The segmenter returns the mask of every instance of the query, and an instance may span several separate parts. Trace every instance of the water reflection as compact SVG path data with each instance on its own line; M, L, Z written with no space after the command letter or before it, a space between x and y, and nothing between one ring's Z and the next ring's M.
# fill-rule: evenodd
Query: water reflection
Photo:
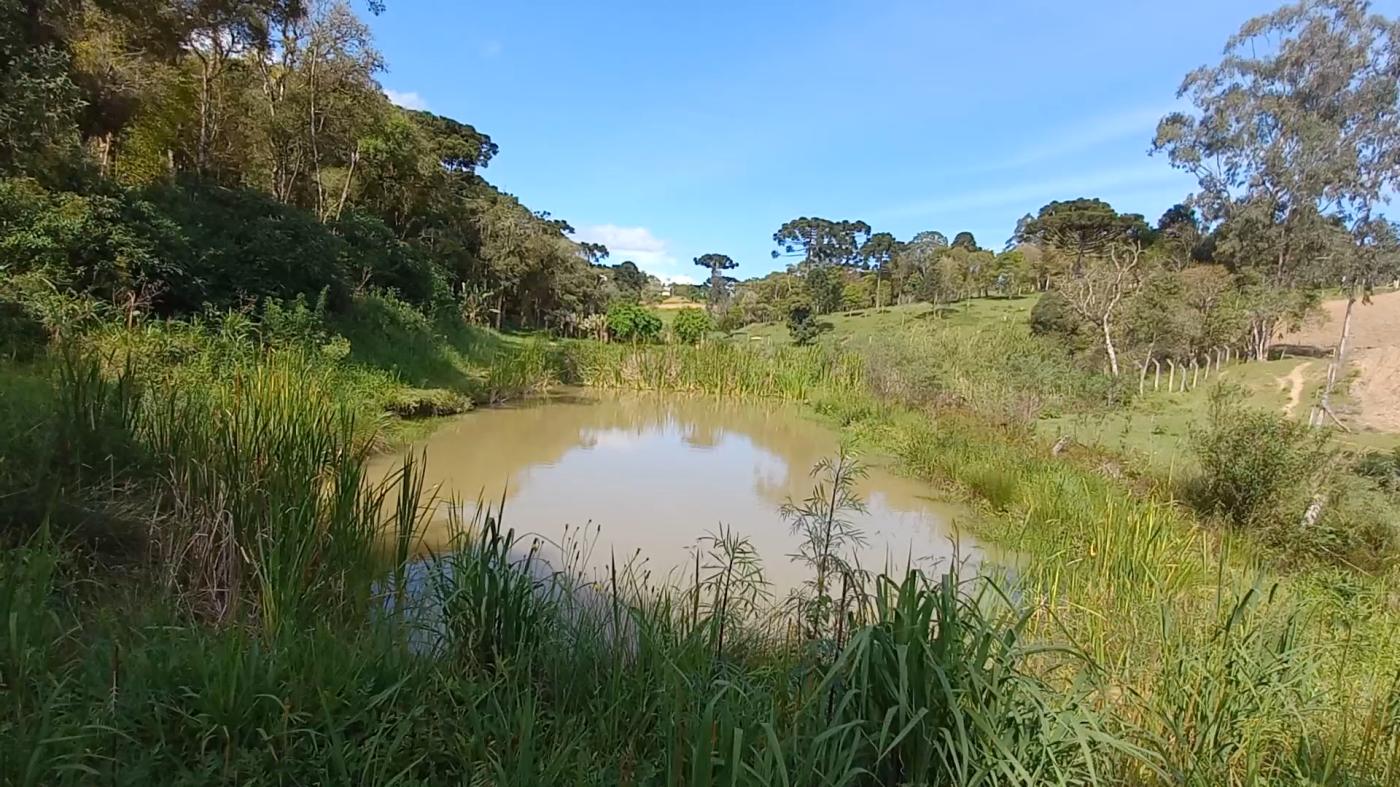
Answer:
M792 408L705 398L577 393L542 403L478 411L452 420L416 447L427 451L426 485L465 502L469 513L478 498L505 503L506 525L559 543L591 523L600 534L586 563L596 567L640 553L657 576L686 565L696 538L723 525L749 538L764 560L765 574L782 591L801 582L800 570L788 558L799 543L777 511L785 501L804 499L812 489L811 466L838 451L837 435ZM859 557L865 568L903 567L908 561L926 567L953 556L955 506L937 500L929 486L894 474L876 465L857 488L869 511L854 518L869 540ZM425 537L428 547L441 550L449 534L445 515L431 524ZM398 459L382 456L373 472L387 472ZM962 538L961 554L975 554L968 539Z

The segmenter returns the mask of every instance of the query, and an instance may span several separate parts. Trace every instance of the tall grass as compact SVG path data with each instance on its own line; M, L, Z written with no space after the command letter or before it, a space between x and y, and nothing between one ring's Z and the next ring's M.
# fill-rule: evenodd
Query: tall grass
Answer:
M1069 378L1053 395L1018 415L1015 378L999 383L945 351L930 369L918 366L919 354L849 359L870 383L829 384L823 375L792 391L869 449L893 455L907 472L958 488L983 509L973 531L1011 553L1014 592L1031 611L1022 634L1032 642L1069 642L1084 658L1080 669L1057 672L1061 689L1090 677L1097 685L1087 700L1097 715L1149 755L1113 757L1113 778L1139 784L1395 783L1400 714L1395 687L1400 671L1400 611L1394 605L1395 573L1371 576L1322 567L1282 574L1265 546L1232 532L1204 526L1173 498L1171 481L1133 476L1111 458L1090 454L1056 458L1024 428L1025 418L1043 406L1067 407L1098 397ZM730 369L715 373L681 352L646 350L593 355L602 367L588 378L612 384L769 396L775 386L722 386ZM728 348L734 357L761 363L764 349ZM991 403L968 404L961 395L985 391Z
M843 573L840 613L814 620L798 606L768 606L761 557L730 532L702 544L688 585L661 583L625 561L598 579L548 561L508 530L501 510L460 526L453 550L418 563L412 531L436 510L413 461L385 482L363 475L377 423L338 369L304 347L237 356L203 376L122 375L119 362L58 372L42 428L4 446L5 468L43 456L51 495L0 557L0 678L0 782L17 784L358 783L853 785L898 784L1393 784L1400 780L1400 618L1392 591L1400 576L1372 577L1330 568L1280 575L1247 540L1204 527L1150 479L1114 478L1095 457L1055 458L998 408L972 414L889 391L974 390L941 373L871 392L869 360L821 348L524 346L497 379L504 396L546 376L594 385L806 400L867 448L892 454L908 472L951 485L980 507L977 532L1014 552L1009 578ZM146 525L152 560L117 573L91 573L41 515L69 493ZM409 615L415 593L438 617Z
M823 392L860 390L864 376L861 362L851 355L823 347L744 347L722 342L699 345L635 345L574 342L566 346L563 359L568 380L592 387L621 389L673 391L727 396L764 397L802 401Z

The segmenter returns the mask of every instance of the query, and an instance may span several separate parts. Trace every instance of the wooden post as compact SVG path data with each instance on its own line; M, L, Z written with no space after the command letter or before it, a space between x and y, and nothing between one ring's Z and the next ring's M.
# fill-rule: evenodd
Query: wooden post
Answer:
M1154 393L1160 389L1161 373L1161 362L1153 358L1153 363L1155 368L1154 389Z
M1192 370L1191 387L1194 390L1197 386L1200 367L1196 358L1192 358L1191 365Z
M1173 359L1169 359L1168 362L1169 369L1168 392L1175 392L1175 379L1176 365Z

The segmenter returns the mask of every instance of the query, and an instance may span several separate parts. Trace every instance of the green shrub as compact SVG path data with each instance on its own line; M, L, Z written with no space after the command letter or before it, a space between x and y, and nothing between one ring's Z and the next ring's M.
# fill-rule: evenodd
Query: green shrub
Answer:
M818 320L812 307L804 302L795 305L790 309L787 320L787 326L794 345L801 346L810 345L824 332L832 328L830 323Z
M1280 518L1301 518L1313 495L1321 492L1321 474L1329 467L1333 452L1326 432L1270 412L1247 408L1240 403L1238 390L1221 386L1210 392L1206 424L1193 433L1194 447L1202 469L1197 492L1198 502L1205 508L1229 518L1235 525L1254 526L1276 523Z
M661 319L650 310L637 304L620 303L612 306L607 313L608 330L613 340L636 343L655 341L660 335L663 325Z
M712 321L707 313L700 309L683 309L678 312L672 326L676 339L683 343L694 344L701 340L713 327Z
M374 287L391 290L404 300L420 308L432 305L445 293L449 298L451 294L443 270L416 248L400 240L382 220L371 215L352 211L334 223L331 229L345 241L340 261L359 288Z
M1371 479L1381 488L1393 493L1400 493L1400 446L1389 452L1374 451L1366 453L1357 460L1354 471L1360 476Z

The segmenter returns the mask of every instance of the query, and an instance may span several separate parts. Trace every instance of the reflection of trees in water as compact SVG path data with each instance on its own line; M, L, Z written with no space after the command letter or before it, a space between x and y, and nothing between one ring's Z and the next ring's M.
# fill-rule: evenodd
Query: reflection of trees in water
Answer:
M811 487L810 468L837 451L838 441L833 434L791 407L678 395L621 394L572 396L467 414L435 433L428 442L427 487L443 484L442 492L474 497L481 493L495 498L504 487L511 496L523 487L530 468L556 464L574 449L598 450L612 435L636 440L655 433L672 434L697 449L715 449L731 436L741 437L778 462L755 455L753 487L757 495L777 507L791 498L802 498ZM878 474L862 484L861 495L877 499L894 510L915 511L925 509L927 488L909 481ZM398 460L388 456L381 467L372 468L382 473Z

